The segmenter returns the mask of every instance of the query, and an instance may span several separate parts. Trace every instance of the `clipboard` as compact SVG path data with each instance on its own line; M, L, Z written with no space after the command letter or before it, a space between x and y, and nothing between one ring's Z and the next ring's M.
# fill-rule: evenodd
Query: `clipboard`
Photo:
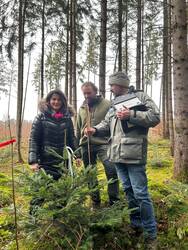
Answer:
M138 97L133 93L125 95L124 95L117 97L113 100L113 104L116 110L118 110L125 107L131 109L135 107L141 106L145 106L144 105Z

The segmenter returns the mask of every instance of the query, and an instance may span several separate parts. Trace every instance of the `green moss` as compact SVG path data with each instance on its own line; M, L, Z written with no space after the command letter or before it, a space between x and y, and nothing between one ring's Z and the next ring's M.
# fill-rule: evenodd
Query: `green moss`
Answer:
M159 249L172 250L180 249L184 250L188 249L188 185L184 184L173 179L173 159L170 155L170 142L167 140L163 140L159 139L155 140L150 139L149 143L147 171L149 188L150 193L154 202L155 212L158 224L158 235ZM105 230L112 227L112 223L116 223L117 225L116 229L105 233L105 235L99 234L99 230L97 230L96 241L99 249L104 249L105 243L110 249L114 250L118 245L123 246L129 246L127 249L134 249L133 244L134 246L135 238L130 238L127 232L127 223L122 222L126 225L124 227L119 226L116 215L112 215L109 219L110 223L105 218ZM0 202L3 198L5 200L1 206L7 206L12 202L11 183L10 173L11 171L10 164L7 159L0 163L0 170L5 174L0 174L0 193L2 193L4 198L0 197ZM10 232L13 234L14 230L13 225L13 216L9 209L5 216L5 211L0 217L0 237L2 237L4 242L9 244L9 249L15 249L15 242L11 241L11 237ZM102 164L98 164L98 171L101 190L102 204L104 208L108 200L106 178ZM17 202L17 206L20 206L18 210L22 212L28 210L29 199L23 197L22 191L17 184L16 188ZM33 239L29 239L25 231L20 231L20 250L25 250L33 247ZM53 249L48 238L45 242L41 243L41 246L38 245L39 249ZM18 169L24 170L28 166L24 165L16 166L15 170ZM94 225L98 227L98 229L104 228L103 220L102 222ZM124 194L121 187L120 192L120 196L123 201L124 198ZM141 240L139 249L144 249ZM19 177L20 173L16 171L15 176ZM92 239L90 239L88 244L91 244ZM96 211L93 216L97 216ZM87 207L89 204L87 199ZM108 216L108 212L106 209L106 213ZM101 222L98 219L97 222ZM100 242L99 239L103 239ZM8 150L6 154L8 155ZM85 249L90 249L89 247Z

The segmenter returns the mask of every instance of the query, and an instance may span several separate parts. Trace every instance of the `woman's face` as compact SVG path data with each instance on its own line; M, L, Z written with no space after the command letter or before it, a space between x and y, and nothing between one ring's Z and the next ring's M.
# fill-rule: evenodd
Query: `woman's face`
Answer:
M49 103L52 109L52 110L56 111L56 112L60 110L62 106L62 102L59 95L57 94L53 94L50 100L50 103Z

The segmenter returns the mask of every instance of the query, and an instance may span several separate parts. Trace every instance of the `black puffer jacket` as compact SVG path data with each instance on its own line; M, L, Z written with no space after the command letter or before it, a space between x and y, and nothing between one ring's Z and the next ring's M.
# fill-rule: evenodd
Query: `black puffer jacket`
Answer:
M35 119L32 126L29 143L29 164L39 163L40 166L45 168L48 167L56 168L56 167L61 161L61 159L49 153L47 149L54 149L58 154L63 155L63 149L65 144L73 149L73 151L76 149L77 145L76 137L75 137L73 125L71 118L72 113L70 107L64 114L62 118L57 119L52 116L50 110L46 106L42 105L41 108L41 112ZM65 137L66 134L66 139Z

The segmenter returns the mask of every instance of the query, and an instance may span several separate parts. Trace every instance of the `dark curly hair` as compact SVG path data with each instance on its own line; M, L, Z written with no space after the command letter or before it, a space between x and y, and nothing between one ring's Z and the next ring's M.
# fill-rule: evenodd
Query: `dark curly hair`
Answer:
M49 107L50 100L54 94L59 96L61 100L62 104L62 109L66 111L67 111L68 104L67 103L67 99L64 93L59 89L55 89L55 90L50 91L47 95L45 99L46 102Z

